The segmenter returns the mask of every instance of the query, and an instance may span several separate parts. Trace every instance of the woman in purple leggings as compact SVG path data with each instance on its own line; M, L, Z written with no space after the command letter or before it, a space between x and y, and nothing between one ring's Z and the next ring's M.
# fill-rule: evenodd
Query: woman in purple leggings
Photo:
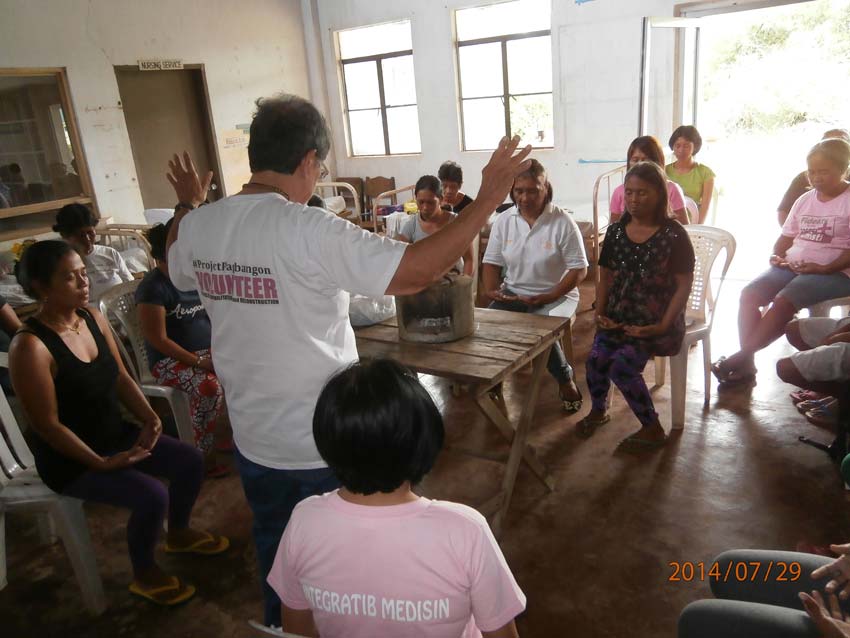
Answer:
M62 495L131 509L126 535L135 578L128 589L135 594L160 605L173 605L191 599L196 588L162 571L153 558L166 511L169 523L165 551L176 553L217 554L227 550L229 539L189 528L189 518L203 479L203 463L198 449L161 434L161 422L122 363L104 316L87 305L90 287L81 257L65 241L46 241L33 244L23 256L18 279L28 294L40 301L39 311L26 321L9 348L11 380L34 434L33 450L39 474L46 485ZM141 427L123 421L119 407L119 400L134 415ZM168 479L168 488L154 476Z

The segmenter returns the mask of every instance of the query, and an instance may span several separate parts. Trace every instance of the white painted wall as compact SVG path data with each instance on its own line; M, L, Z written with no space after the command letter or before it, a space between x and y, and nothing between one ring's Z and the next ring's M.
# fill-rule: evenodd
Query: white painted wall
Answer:
M116 65L135 65L138 59L153 58L182 59L185 64L204 64L211 106L211 118L219 149L226 192L235 193L248 173L246 149L222 149L224 136L238 124L250 122L255 98L283 91L310 96L300 0L0 0L0 67L66 67L74 107L101 214L125 222L141 222L142 202L114 71ZM163 149L163 171L169 154L176 149Z
M407 0L381 1L351 0L311 0L316 3L324 58L324 69L336 157L336 176L395 176L397 185L412 184L422 174L435 173L443 160L452 159L463 165L467 191L476 193L488 152L461 152L454 70L452 10L487 3L473 0ZM578 5L572 0L552 0L552 31L556 148L534 154L548 168L558 201L590 201L595 177L612 165L579 164L578 159L623 159L629 142L637 134L642 16L673 16L674 0L592 0ZM421 154L389 157L352 158L347 155L333 31L400 19L411 19L422 148ZM665 142L671 132L672 102L673 37L671 33L660 33L653 40L649 128Z

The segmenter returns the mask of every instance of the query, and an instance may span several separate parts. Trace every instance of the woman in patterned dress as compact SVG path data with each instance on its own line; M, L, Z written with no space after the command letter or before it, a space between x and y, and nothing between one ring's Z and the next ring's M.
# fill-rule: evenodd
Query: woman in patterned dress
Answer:
M599 262L601 276L595 307L597 331L586 366L588 385L592 401L591 412L577 424L578 435L588 437L611 419L608 413L608 397L611 381L617 386L641 424L641 429L622 441L621 447L633 450L657 447L666 443L666 434L661 426L650 394L642 375L646 363L652 356L676 354L680 349L685 331L684 312L693 279L694 251L684 226L668 216L667 180L662 168L651 162L639 162L628 171L625 181L625 200L627 213L607 231Z

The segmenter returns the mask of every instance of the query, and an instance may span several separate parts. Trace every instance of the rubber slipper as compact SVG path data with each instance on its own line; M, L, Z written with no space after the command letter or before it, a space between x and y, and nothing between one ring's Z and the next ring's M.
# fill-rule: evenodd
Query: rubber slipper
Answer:
M821 399L817 399L805 401L798 403L796 407L801 414L805 414L809 411L829 407L835 403L835 398L827 396Z
M789 395L795 405L800 403L804 401L810 401L819 399L824 398L822 394L809 390L801 389L790 393Z
M829 408L817 408L804 413L807 420L814 425L823 427L827 427L836 425L838 421L837 413Z
M129 585L128 590L133 594L160 606L173 606L187 601L195 595L196 591L195 587L191 585L185 585L175 576L171 576L169 585L151 588L144 588L135 582ZM156 595L174 591L174 596L163 598Z
M562 406L564 411L568 414L573 414L580 411L583 405L583 399L580 399L572 401L562 399Z
M756 374L752 372L742 372L734 371L727 374L726 378L718 383L718 391L748 388L756 385Z
M220 536L216 537L212 534L208 532L203 532L204 537L198 540L194 543L188 546L180 548L173 547L166 542L165 549L166 553L190 553L200 555L214 555L221 554L229 548L230 542L228 538L224 536Z
M667 436L661 439L654 440L638 438L633 435L622 440L618 445L618 450L634 452L639 451L650 450L660 448L666 445L668 440Z
M722 355L718 360L712 363L710 368L713 374L714 374L718 381L723 382L729 373L723 370L723 366L728 358Z
M576 431L577 435L583 438L588 438L594 434L597 429L609 422L611 418L609 414L605 414L600 419L589 419L587 416L579 421L576 426Z

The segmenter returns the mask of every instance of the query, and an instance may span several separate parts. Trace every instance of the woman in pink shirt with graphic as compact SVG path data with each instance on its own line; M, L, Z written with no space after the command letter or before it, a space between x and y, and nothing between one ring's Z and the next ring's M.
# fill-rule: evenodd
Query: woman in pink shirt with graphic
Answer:
M799 197L793 206L770 258L770 269L746 286L741 294L738 318L740 350L729 357L723 357L711 366L722 388L753 385L757 371L754 362L755 352L767 346L784 333L785 326L799 310L830 299L850 296L850 192L847 173L850 162L850 144L841 139L826 139L815 145L807 155L808 177L814 189Z
M642 161L652 161L664 170L665 164L664 151L659 141L653 136L641 136L634 139L629 146L627 152L627 169ZM685 225L689 223L689 219L685 204L683 191L679 185L668 179L667 184L669 209L676 220ZM625 210L624 184L619 184L612 193L609 210L610 214L609 225L619 221Z
M435 404L414 373L390 360L373 360L357 363L332 377L320 395L313 419L313 432L319 452L343 485L339 490L306 499L297 505L283 535L268 581L283 602L283 630L298 635L327 638L425 637L442 638L518 638L514 618L525 609L525 600L482 514L466 506L417 496L411 489L431 469L444 441L443 421Z

